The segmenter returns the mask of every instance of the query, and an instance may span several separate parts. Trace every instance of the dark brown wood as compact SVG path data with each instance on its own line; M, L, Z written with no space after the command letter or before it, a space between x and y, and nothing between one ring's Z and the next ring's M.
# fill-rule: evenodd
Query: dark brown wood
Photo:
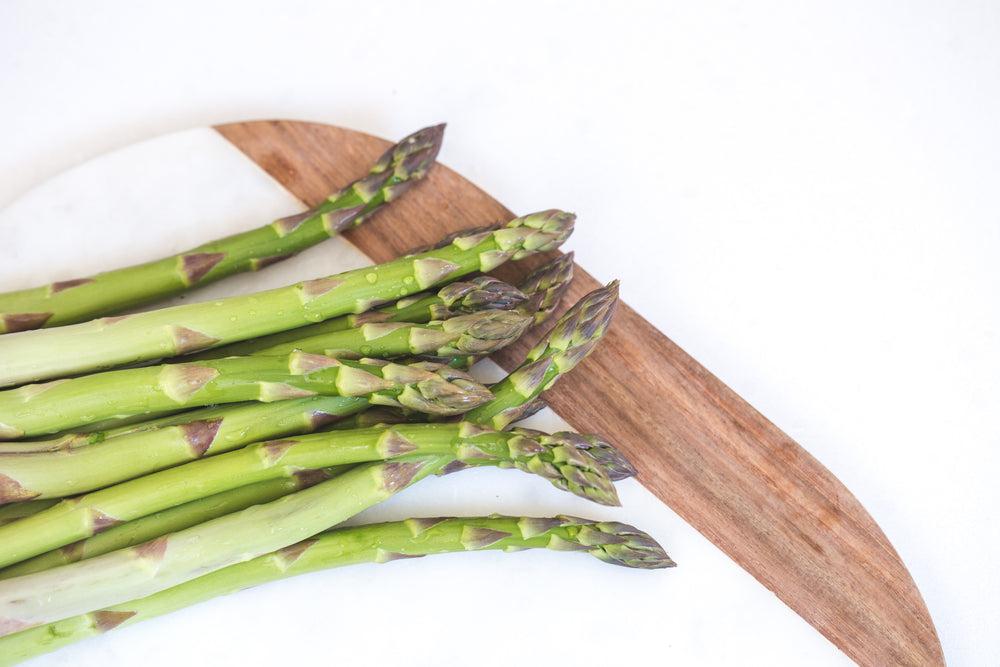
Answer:
M944 665L941 646L928 612L912 578L882 531L851 493L813 457L628 306L622 304L609 334L595 353L545 396L554 410L578 430L609 434L635 464L643 484L854 660L863 665ZM391 142L327 125L285 121L264 121L223 125L215 129L308 205L316 205L336 188L360 175ZM512 213L457 173L439 164L427 179L364 226L350 231L347 237L376 262L386 261L411 248L434 241L445 233L497 219L512 219ZM599 285L578 266L567 302L571 303ZM509 370L520 362L530 340L499 354L496 361ZM542 259L497 271L500 277L514 280Z

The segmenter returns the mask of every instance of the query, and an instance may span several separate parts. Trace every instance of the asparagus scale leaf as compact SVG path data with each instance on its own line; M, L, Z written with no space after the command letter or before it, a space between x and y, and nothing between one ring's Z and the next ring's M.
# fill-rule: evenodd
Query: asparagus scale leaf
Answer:
M384 153L367 175L335 193L317 207L276 221L259 228L220 239L163 259L76 279L59 281L45 286L0 294L0 334L80 322L104 315L117 313L198 287L237 273L256 270L280 261L362 222L376 209L399 196L428 173L435 161L442 142L444 124L423 129L407 137Z
M118 317L105 318L62 327L0 335L0 386L9 386L143 362L198 351L301 326L345 314L363 312L381 304L418 292L475 271L488 271L505 262L556 248L571 234L575 216L560 211L550 210L518 218L497 229L455 235L446 246L375 266L358 269L281 288L202 303L194 303Z
M364 563L389 563L400 559L455 552L494 550L509 552L538 548L588 553L606 562L627 567L650 569L674 567L674 563L662 548L647 534L629 525L615 522L597 522L565 516L547 517L491 517L415 518L394 522L334 529L245 562L236 564L149 596L53 622L0 638L0 665L6 666L53 651L79 641L211 599L265 583L320 570Z

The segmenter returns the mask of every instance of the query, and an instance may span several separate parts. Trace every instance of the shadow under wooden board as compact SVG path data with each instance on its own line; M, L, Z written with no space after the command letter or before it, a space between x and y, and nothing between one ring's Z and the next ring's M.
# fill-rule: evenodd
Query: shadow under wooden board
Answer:
M944 665L940 642L919 591L891 544L857 499L819 462L627 305L622 303L609 334L591 357L574 370L574 383L557 385L545 395L552 408L577 430L609 434L638 468L640 482L860 665ZM258 121L220 125L216 130L309 207L318 204L337 188L361 175L392 142L334 126L294 121ZM376 214L383 222L352 229L345 236L374 262L387 261L412 248L430 243L449 232L496 220L512 220L513 213L457 173L440 165L405 197ZM574 282L564 302L567 306L600 285L577 264ZM533 340L529 339L493 357L507 371L517 366ZM499 269L495 275L512 282L548 257L542 256ZM614 405L614 409L594 410L595 405Z

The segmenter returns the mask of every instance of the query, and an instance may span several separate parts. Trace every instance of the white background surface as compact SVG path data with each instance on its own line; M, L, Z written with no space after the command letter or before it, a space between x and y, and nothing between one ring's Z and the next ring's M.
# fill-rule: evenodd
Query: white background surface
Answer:
M5 0L0 15L0 208L68 168L123 146L175 131L235 120L281 117L332 123L395 139L435 121L450 123L441 159L519 213L556 206L576 211L581 221L569 247L598 280L622 279L622 297L831 469L870 511L898 550L924 595L951 665L995 664L1000 659L996 509L998 354L1000 115L1000 8L988 2L651 3L259 2L84 3ZM648 509L641 490L625 487L624 500L662 541L683 566L648 588L663 598L642 618L613 624L614 629L657 639L672 664L839 664L844 660L802 622L782 615L780 604L665 510ZM259 612L246 637L209 635L227 620L202 609L178 626L162 625L134 642L167 641L145 663L180 655L197 665L208 649L267 665L267 645L281 649L287 609L280 610L274 641ZM499 658L471 606L445 618L425 617L426 606L402 607L394 624L428 622L480 634L483 664ZM357 599L317 627L323 655L365 664L358 641L337 652L338 625L374 611ZM51 664L128 664L126 632L93 648L49 657ZM430 596L440 585L386 569L365 573L377 595L414 585ZM39 239L73 224L59 217L31 220ZM285 594L324 596L314 579L287 585ZM476 569L459 570L449 587L468 595ZM562 608L591 630L595 614L565 601ZM468 656L450 654L439 663L421 643L425 664L469 664ZM382 645L396 664L408 664L405 647ZM546 555L520 554L543 572ZM147 233L136 219L135 244ZM578 662L600 654L577 650ZM529 645L545 637L534 627ZM451 642L447 631L431 642Z

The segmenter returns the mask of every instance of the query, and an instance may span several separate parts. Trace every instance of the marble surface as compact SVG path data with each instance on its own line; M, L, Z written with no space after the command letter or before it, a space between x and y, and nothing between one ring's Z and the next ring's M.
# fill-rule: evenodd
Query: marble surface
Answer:
M991 664L999 660L995 528L1000 353L998 174L1000 89L999 11L990 3L696 3L504 2L500 3L178 2L158 4L8 0L0 5L0 207L0 286L17 287L127 260L285 213L297 203L197 128L235 120L281 117L332 123L394 139L434 121L450 123L441 159L519 213L554 206L577 211L581 223L569 246L599 281L621 278L623 298L832 470L868 509L896 547L924 595L951 665ZM377 656L402 664L542 664L548 658L592 664L609 657L619 640L673 664L845 664L844 656L637 484L625 484L621 516L652 531L682 567L639 580L630 614L609 619L604 610L625 601L605 587L593 608L572 598L573 581L636 587L632 573L544 553L431 559L317 575L217 601L39 659L37 665L236 661L257 665L318 656L363 663ZM483 512L549 508L604 516L530 483L485 474L411 498L414 503L450 502ZM552 589L555 570L558 605L524 604L512 593ZM588 632L579 643L550 643L549 625ZM336 250L337 261L362 261L347 247ZM514 629L525 639L512 649Z

